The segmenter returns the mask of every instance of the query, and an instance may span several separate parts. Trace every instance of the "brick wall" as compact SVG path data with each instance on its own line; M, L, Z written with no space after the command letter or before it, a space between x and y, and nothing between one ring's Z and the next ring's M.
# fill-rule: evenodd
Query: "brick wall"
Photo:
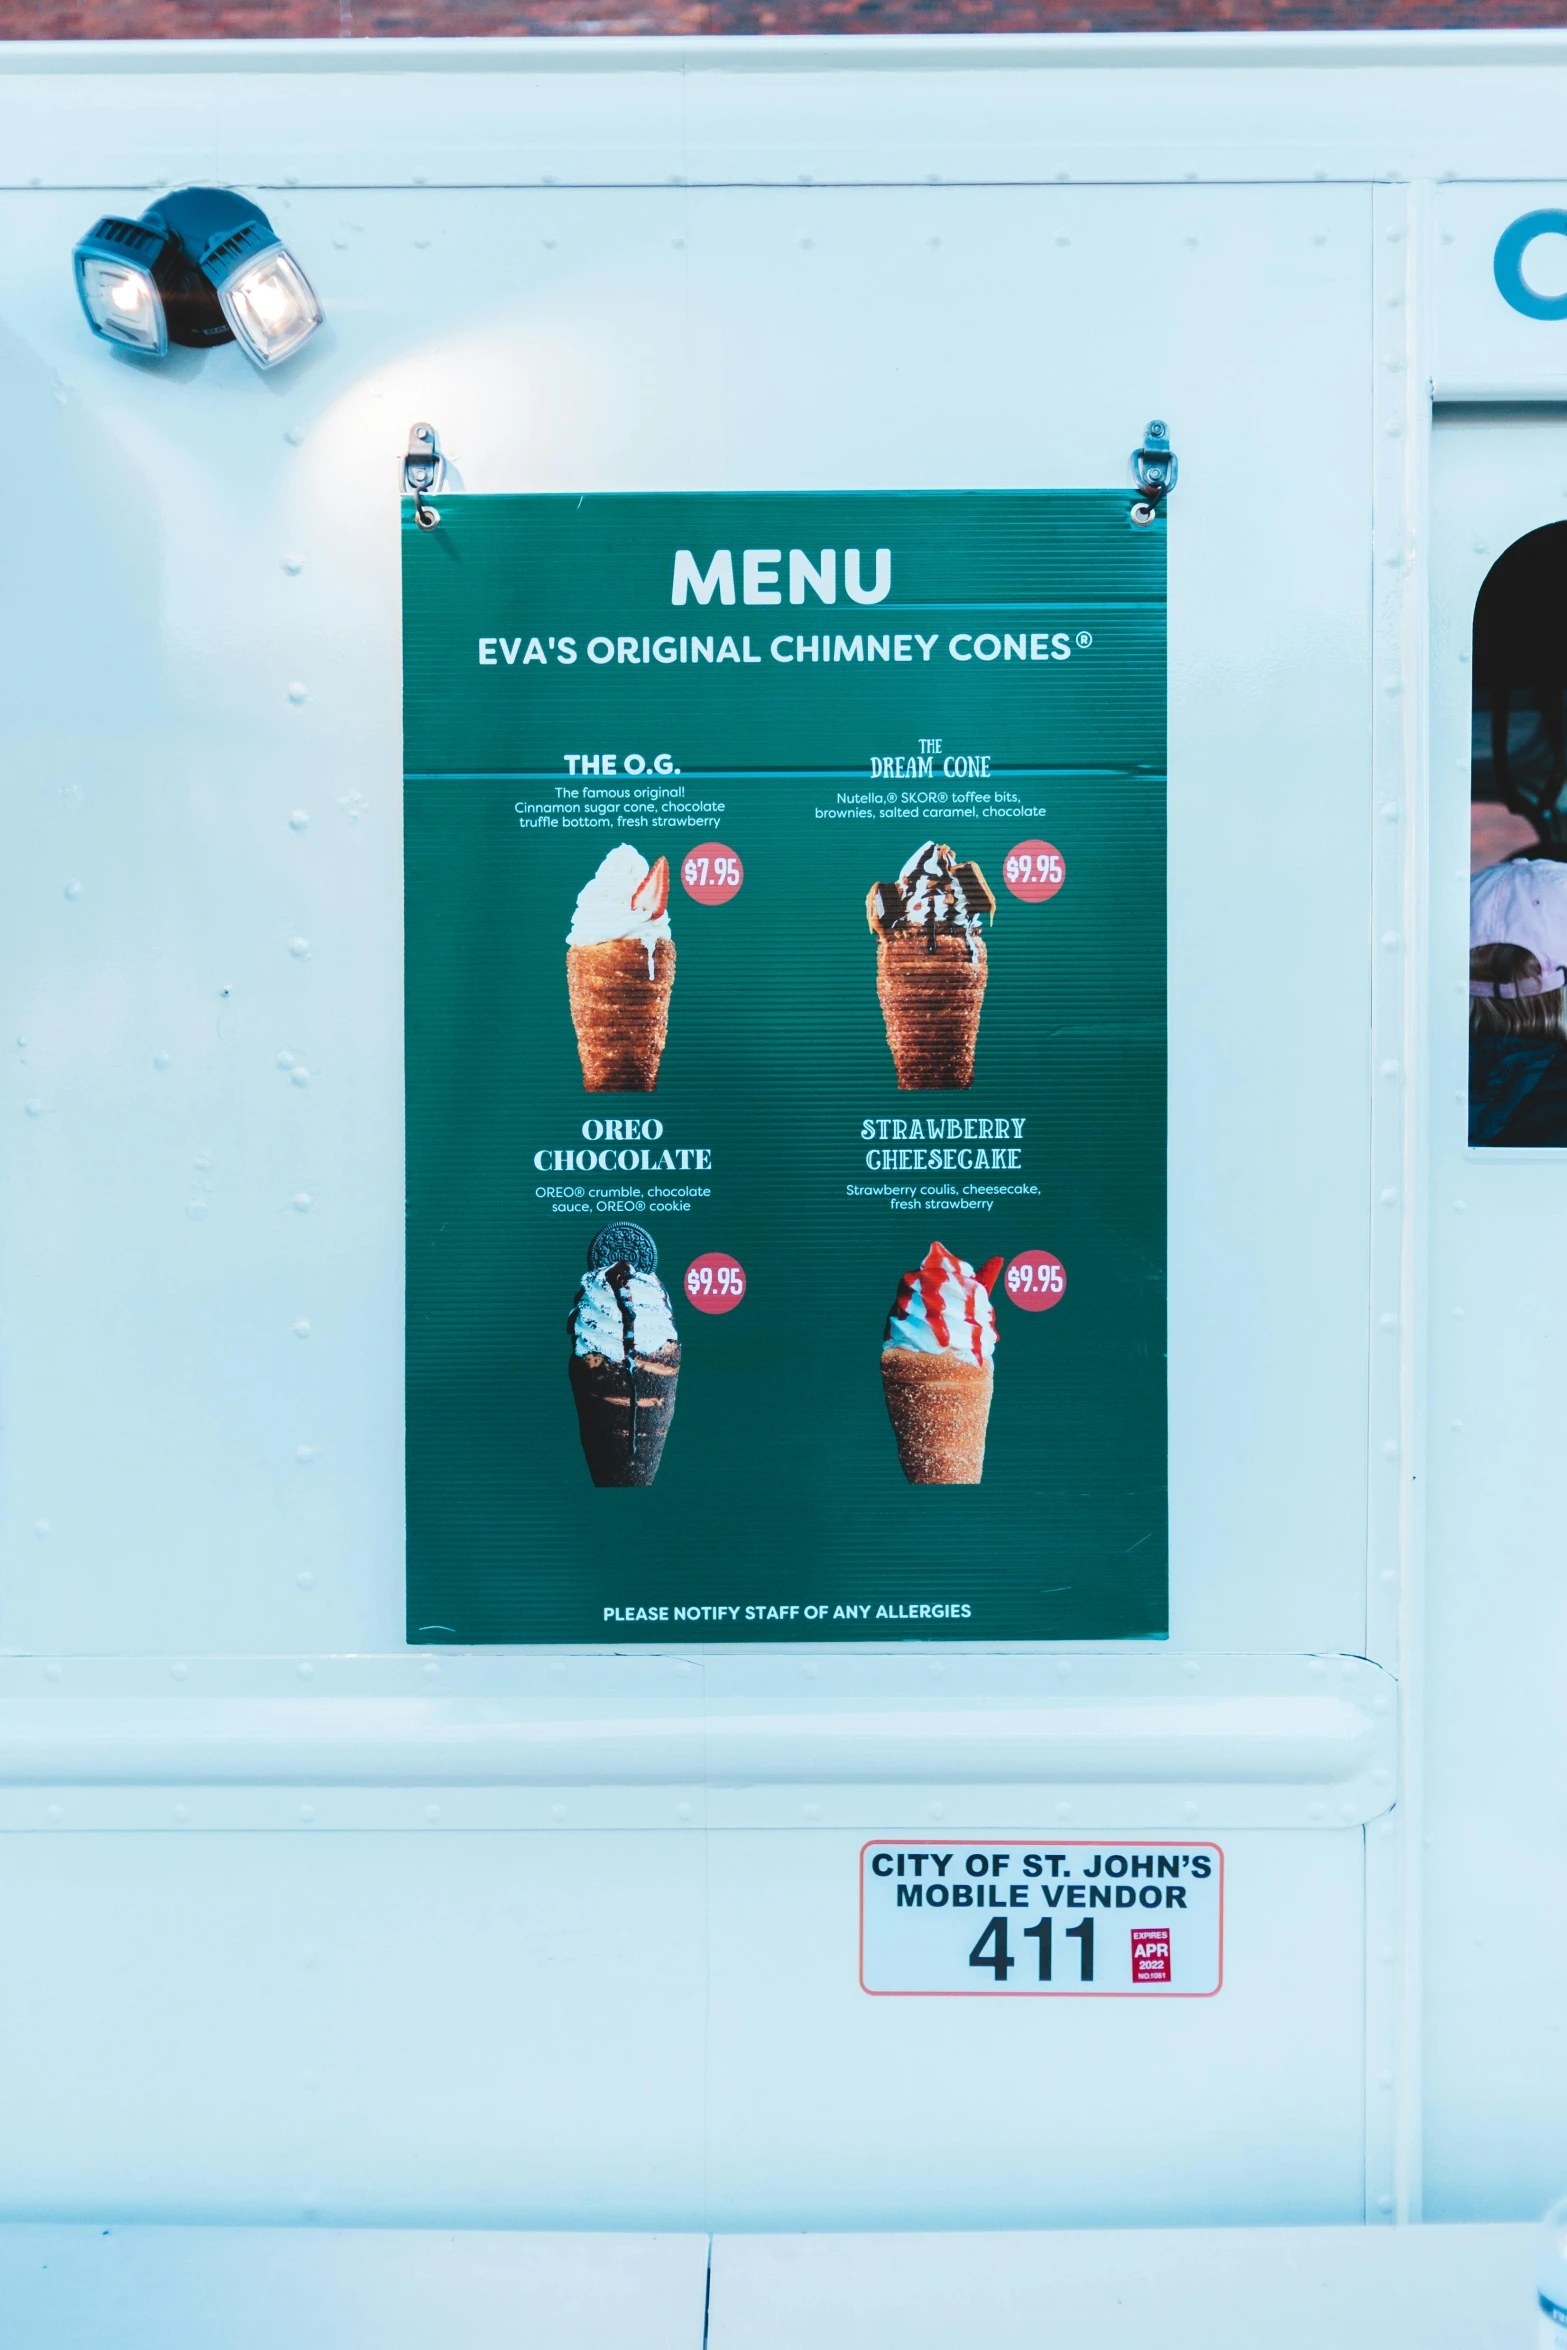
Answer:
M1021 32L1240 29L1492 28L1567 25L1567 0L0 0L0 37L12 39L213 38L481 35L736 33Z

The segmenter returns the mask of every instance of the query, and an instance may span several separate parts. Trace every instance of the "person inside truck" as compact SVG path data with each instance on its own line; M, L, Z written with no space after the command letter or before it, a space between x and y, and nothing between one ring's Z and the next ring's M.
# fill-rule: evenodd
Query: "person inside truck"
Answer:
M1567 1147L1567 1032L1562 1019L1567 988L1567 866L1548 860L1516 859L1473 875L1471 882L1469 1137L1470 1146Z

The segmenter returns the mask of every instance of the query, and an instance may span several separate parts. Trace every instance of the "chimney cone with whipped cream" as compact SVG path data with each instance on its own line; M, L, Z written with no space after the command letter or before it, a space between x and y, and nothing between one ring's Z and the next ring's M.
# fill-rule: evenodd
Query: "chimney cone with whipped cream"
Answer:
M648 1092L655 1091L666 1037L676 955L667 917L669 867L663 856L651 867L635 848L624 842L610 851L579 894L567 941L568 990L585 1088L590 1092Z
M951 848L932 840L921 844L894 881L874 883L867 897L867 920L877 939L877 985L900 1090L966 1089L972 1084L979 1023L987 976L987 952L982 925L994 916L996 901L976 863L959 860Z
M904 1476L910 1484L979 1484L983 1475L996 1335L992 1293L1005 1260L995 1256L976 1272L967 1262L934 1243L919 1266L901 1277L886 1330L881 1359L884 1393Z
M567 1321L572 1347L569 1371L583 1451L593 1484L602 1487L646 1487L655 1479L674 1412L681 1352L667 1291L657 1277L657 1249L651 1234L636 1224L620 1223L603 1227L590 1245L587 1267Z

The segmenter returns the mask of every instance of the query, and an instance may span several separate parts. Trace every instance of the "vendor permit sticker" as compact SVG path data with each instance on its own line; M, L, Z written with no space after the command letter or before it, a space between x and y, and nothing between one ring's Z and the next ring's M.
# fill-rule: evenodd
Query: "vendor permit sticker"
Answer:
M1223 1968L1223 1853L1211 1843L1119 1843L993 1840L986 1842L878 1841L861 1850L860 1982L866 1993L882 1996L993 1996L1207 1997L1220 1990Z

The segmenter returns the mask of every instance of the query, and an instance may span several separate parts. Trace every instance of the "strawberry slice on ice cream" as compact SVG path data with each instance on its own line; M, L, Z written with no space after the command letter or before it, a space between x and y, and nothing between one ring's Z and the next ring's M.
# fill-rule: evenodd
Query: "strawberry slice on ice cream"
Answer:
M655 920L664 914L668 903L669 885L669 865L666 857L660 856L633 892L630 903L635 913L649 921Z

